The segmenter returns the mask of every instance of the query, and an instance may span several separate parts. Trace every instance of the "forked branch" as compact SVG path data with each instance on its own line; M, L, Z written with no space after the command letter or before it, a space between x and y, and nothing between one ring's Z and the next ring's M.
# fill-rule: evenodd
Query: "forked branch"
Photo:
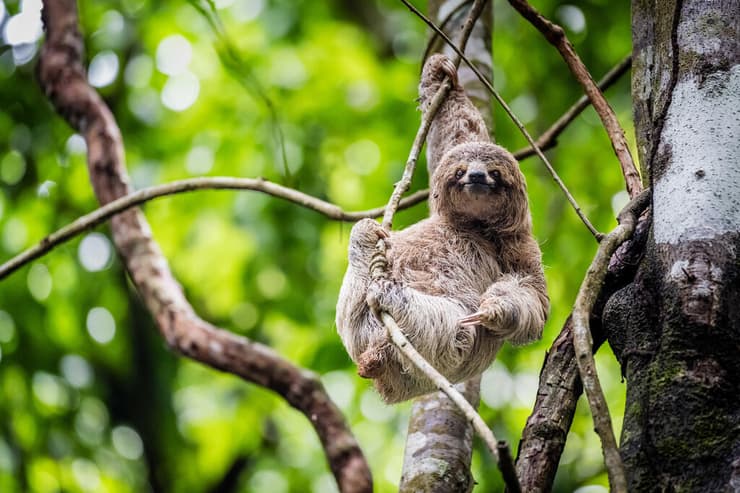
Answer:
M573 313L573 339L577 364L593 417L595 428L601 440L607 470L612 491L619 493L627 491L624 468L613 431L607 404L597 374L592 350L593 344L589 322L592 310L606 278L608 265L612 255L621 244L632 236L640 213L645 209L650 199L649 190L645 190L631 200L618 216L619 225L605 237L600 244L595 257L588 270L577 296Z
M624 132L616 117L615 113L594 81L592 77L567 37L562 27L550 21L541 14L525 0L509 0L510 4L526 19L543 34L546 39L559 51L575 78L583 87L586 94L591 101L604 126L620 164L625 181L626 189L633 199L643 188L626 140Z

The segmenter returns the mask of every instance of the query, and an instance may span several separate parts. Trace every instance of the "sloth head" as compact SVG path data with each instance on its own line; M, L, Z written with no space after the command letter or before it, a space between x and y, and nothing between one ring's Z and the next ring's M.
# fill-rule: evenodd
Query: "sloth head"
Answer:
M482 142L471 142L458 145L450 149L441 159L432 177L432 196L430 202L432 213L440 216L459 227L497 234L527 232L531 231L531 221L528 208L525 180L514 157L505 149L492 143Z

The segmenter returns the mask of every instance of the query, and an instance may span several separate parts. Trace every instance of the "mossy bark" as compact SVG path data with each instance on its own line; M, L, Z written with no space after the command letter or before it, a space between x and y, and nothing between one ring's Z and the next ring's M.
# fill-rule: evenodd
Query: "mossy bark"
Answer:
M740 37L740 1L663 1L633 0L634 55L632 84L637 142L644 177L653 189L653 224L646 251L633 283L619 291L606 306L604 319L610 343L620 361L628 386L621 447L631 491L740 491L740 259Z

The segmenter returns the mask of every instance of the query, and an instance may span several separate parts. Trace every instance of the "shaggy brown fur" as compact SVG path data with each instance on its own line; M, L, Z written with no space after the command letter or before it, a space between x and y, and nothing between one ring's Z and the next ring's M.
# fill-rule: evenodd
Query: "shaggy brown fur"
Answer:
M482 119L457 82L453 65L443 55L435 55L426 63L420 84L421 108L425 113L429 101L446 74L452 77L454 87L433 123L428 142L432 173L431 217L388 237L389 280L371 281L369 266L378 238L387 236L377 222L367 219L356 224L351 231L348 268L339 296L336 321L339 333L361 376L372 378L382 398L389 403L398 402L434 390L433 384L407 361L388 340L385 329L374 315L370 305L391 314L414 346L431 364L453 382L459 382L482 372L489 366L503 342L525 343L540 337L549 306L538 245L532 236L525 181L516 161L508 151L491 143Z

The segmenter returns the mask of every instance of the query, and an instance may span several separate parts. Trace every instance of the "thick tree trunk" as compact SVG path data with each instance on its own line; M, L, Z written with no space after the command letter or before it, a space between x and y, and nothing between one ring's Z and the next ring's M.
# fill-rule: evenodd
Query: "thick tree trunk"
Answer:
M474 434L472 427L458 407L441 391L417 398L414 404L409 425L401 480L399 492L415 492L456 493L472 491L474 483L470 470ZM491 38L492 10L490 0L471 34L465 52L483 73L492 76ZM464 0L429 0L428 16L456 41L461 27L467 16L471 3ZM492 116L490 95L471 70L463 62L459 70L459 79L491 129ZM455 386L476 408L479 400L480 376ZM438 38L430 44L429 54L436 52L452 53L442 39Z
M633 31L634 45L633 92L637 143L643 170L653 189L653 226L647 249L634 283L618 292L605 307L605 323L610 341L627 380L627 398L621 448L631 491L740 491L740 260L740 38L740 0L682 0L665 1L633 0Z

